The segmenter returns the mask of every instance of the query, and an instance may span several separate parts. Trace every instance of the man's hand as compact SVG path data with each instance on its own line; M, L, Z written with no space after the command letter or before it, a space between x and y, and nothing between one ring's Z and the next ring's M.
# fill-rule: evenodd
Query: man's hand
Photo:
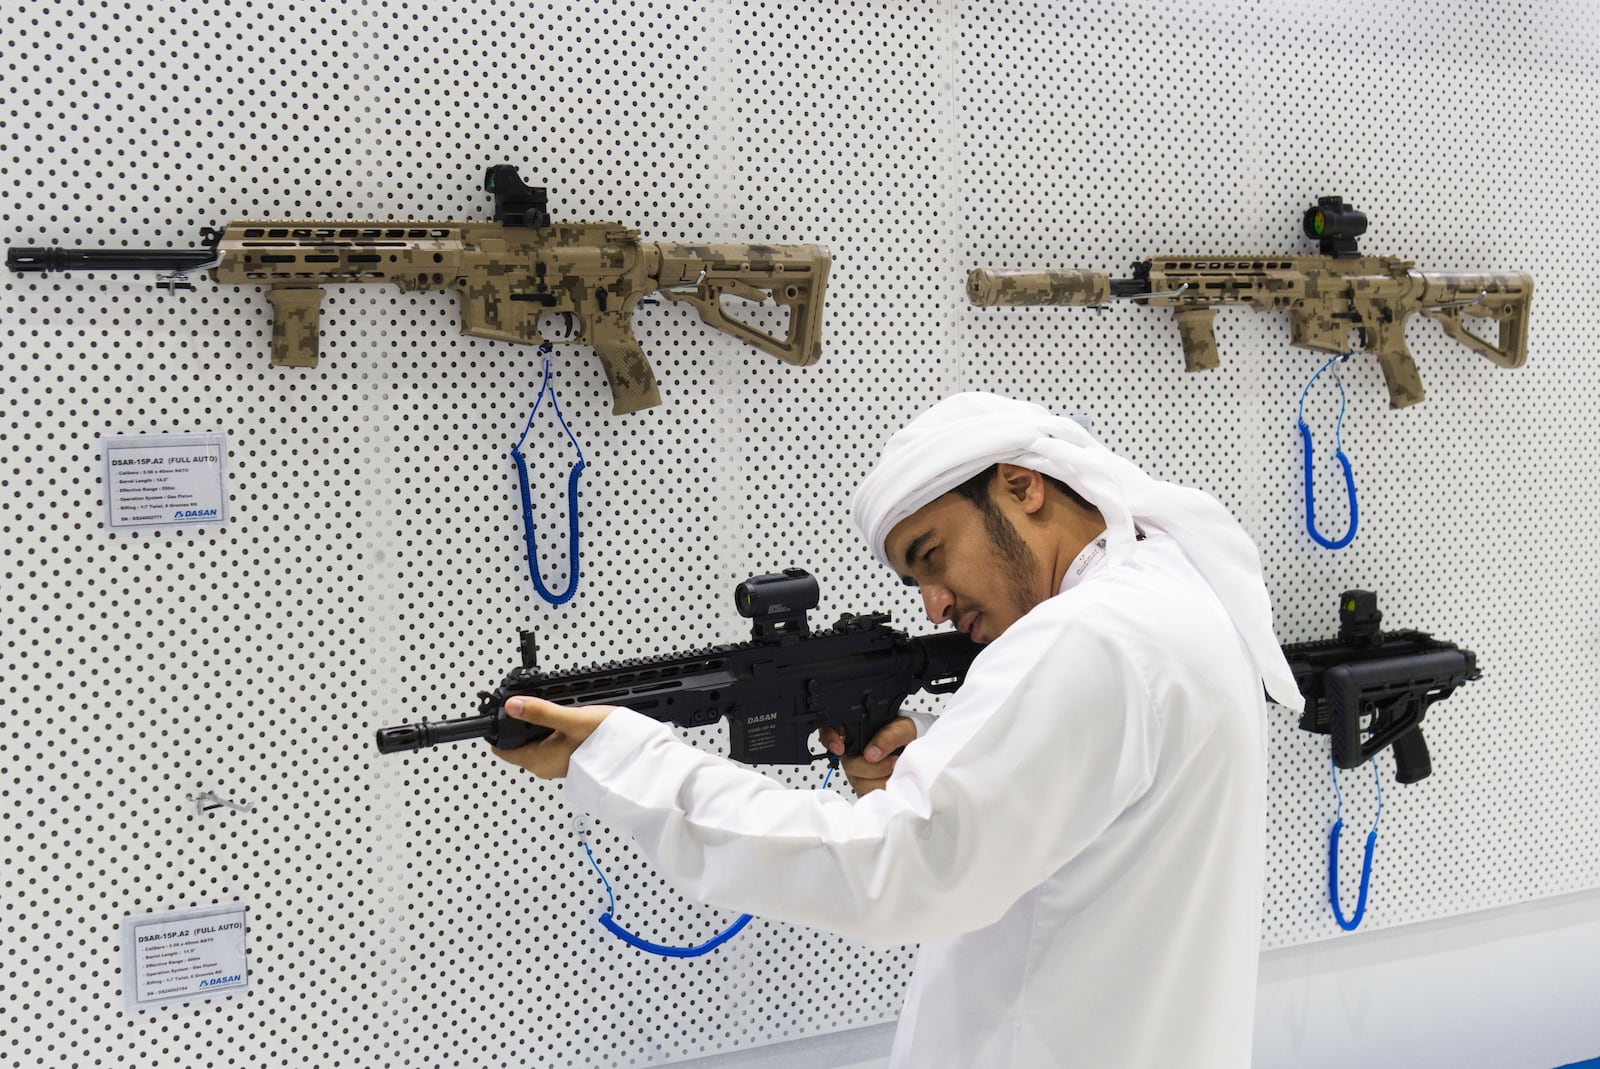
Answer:
M843 758L842 766L856 794L860 797L884 787L898 760L898 751L916 738L917 728L915 722L906 717L898 717L876 733L869 742L861 756L847 756ZM844 749L843 737L831 728L822 728L818 734L819 740L830 753L842 754Z
M567 775L572 754L616 707L605 706L564 707L537 697L511 697L504 704L505 713L515 718L552 729L553 733L541 741L512 749L492 749L497 756L542 778L562 778Z

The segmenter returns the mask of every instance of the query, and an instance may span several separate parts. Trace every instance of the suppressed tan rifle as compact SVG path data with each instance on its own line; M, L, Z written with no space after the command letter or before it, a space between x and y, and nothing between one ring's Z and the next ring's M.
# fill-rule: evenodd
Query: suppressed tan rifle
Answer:
M22 248L8 250L7 265L14 271L162 270L170 273L157 283L167 289L192 289L187 274L206 269L219 284L265 286L274 311L270 363L304 368L317 365L322 287L333 284L388 283L407 291L454 289L461 295L463 334L525 344L579 344L593 346L603 363L618 415L661 403L651 364L633 335L631 317L638 299L650 294L691 304L705 322L793 365L809 365L819 360L821 312L831 256L822 245L642 243L638 231L611 222L551 223L544 188L528 188L510 165L488 168L484 189L495 196L494 222L241 221L203 231L207 248L192 250ZM777 337L731 314L721 301L725 295L762 305L769 298L788 313L787 336ZM546 314L566 315L574 329L567 338L545 338L539 320Z
M966 288L972 305L1106 305L1114 297L1174 310L1188 371L1208 370L1220 364L1213 326L1216 307L1242 304L1259 311L1287 311L1292 345L1335 354L1352 351L1376 353L1395 409L1423 401L1424 393L1417 367L1405 343L1405 323L1416 312L1437 320L1449 335L1502 367L1515 368L1525 364L1533 278L1520 272L1418 272L1409 260L1358 255L1354 239L1366 230L1366 216L1331 196L1306 211L1303 224L1306 235L1321 241L1321 256L1245 257L1158 256L1134 265L1132 278L1114 280L1102 273L1085 270L1013 270L980 268L970 272ZM1466 329L1462 316L1496 319L1499 333L1494 343ZM1350 329L1358 331L1359 345L1350 346Z

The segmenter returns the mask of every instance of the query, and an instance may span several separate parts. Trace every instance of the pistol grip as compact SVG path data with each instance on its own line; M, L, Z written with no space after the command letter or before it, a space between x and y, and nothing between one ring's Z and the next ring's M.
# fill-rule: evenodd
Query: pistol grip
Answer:
M1396 768L1396 781L1405 784L1417 782L1431 774L1431 760L1420 725L1404 733L1394 740L1392 746Z
M273 286L268 287L267 297L273 308L273 318L270 363L275 366L314 367L318 365L320 312L324 292L321 286Z
M642 348L632 336L626 321L606 322L597 317L592 327L593 347L602 364L613 396L614 414L621 415L631 413L660 404L661 398L656 379L647 357Z
M1406 345L1403 319L1387 322L1379 322L1359 328L1364 347L1377 355L1388 388L1391 408L1397 409L1421 402L1424 398L1424 391L1416 364Z

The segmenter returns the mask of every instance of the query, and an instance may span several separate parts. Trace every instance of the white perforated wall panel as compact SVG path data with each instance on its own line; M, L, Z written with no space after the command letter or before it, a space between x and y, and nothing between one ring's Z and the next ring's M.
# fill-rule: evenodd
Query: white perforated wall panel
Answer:
M233 2L11 4L1 16L0 199L7 245L195 246L201 227L240 218L481 219L483 168L506 162L549 190L557 219L619 221L653 240L825 242L834 252L821 364L790 368L661 303L633 319L662 382L663 406L620 418L588 349L558 349L555 385L583 453L581 590L559 610L536 598L527 576L510 448L540 387L540 362L528 348L462 337L455 297L350 285L329 290L317 369L271 369L263 292L202 282L195 293L161 294L135 272L0 277L6 548L0 597L6 874L0 1060L21 1066L298 1065L620 1066L656 1064L892 1019L911 958L763 920L704 960L645 959L594 926L604 893L576 849L561 793L467 745L380 759L372 729L407 719L461 715L516 662L516 629L535 626L548 668L743 638L730 593L743 577L798 564L822 581L822 617L882 609L922 632L914 596L870 561L847 522L848 497L888 432L954 388L990 388L1088 415L1103 439L1158 476L1207 488L1238 514L1262 548L1285 642L1331 635L1340 590L1375 588L1388 625L1427 629L1476 651L1486 675L1429 716L1434 776L1387 792L1367 927L1391 926L1600 886L1591 674L1600 641L1591 532L1600 519L1591 413L1600 397L1591 308L1598 16L1584 3L782 3ZM1529 365L1499 370L1420 320L1408 333L1429 400L1392 412L1370 357L1348 365L1344 437L1361 488L1361 532L1348 550L1318 550L1302 532L1295 399L1319 360L1289 346L1282 316L1220 313L1221 369L1185 375L1171 317L1149 309L970 309L962 288L970 266L1126 267L1150 253L1309 253L1298 218L1315 196L1336 192L1369 215L1363 249L1439 269L1527 269L1537 278ZM239 900L250 906L248 995L130 1017L123 1009L119 924L125 915ZM1332 806L1325 743L1274 710L1266 947L1333 938L1323 869ZM105 531L100 434L226 432L231 520L222 530ZM701 941L732 919L680 898L603 827L592 835L628 921L660 941ZM565 585L566 438L542 417L529 447L546 581ZM1371 819L1371 776L1344 777L1349 826ZM208 790L255 809L198 814L186 797ZM1323 437L1337 412L1331 389L1307 406ZM1360 861L1349 837L1346 899Z

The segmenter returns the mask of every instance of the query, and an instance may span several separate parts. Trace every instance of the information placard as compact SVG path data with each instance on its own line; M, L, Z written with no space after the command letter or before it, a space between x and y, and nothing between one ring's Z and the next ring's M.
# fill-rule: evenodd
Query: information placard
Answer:
M106 435L99 439L105 491L105 525L109 531L160 527L221 525L226 522L226 435L221 433Z
M241 902L125 917L123 922L124 980L125 1005L129 1013L199 999L240 993L248 989L248 973L245 944L247 907Z

